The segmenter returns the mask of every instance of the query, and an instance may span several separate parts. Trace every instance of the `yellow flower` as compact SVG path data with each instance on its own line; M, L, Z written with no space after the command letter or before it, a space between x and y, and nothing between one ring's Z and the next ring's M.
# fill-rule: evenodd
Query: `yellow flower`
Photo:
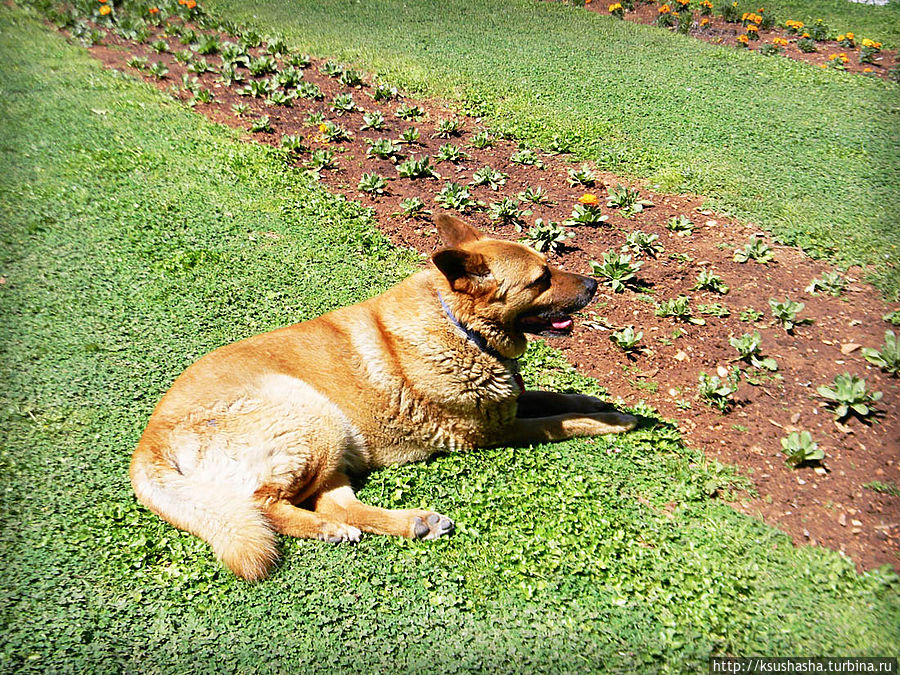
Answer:
M849 40L853 40L855 36L854 35L852 32L848 32L847 34L846 32L846 38Z
M322 123L318 125L318 128L319 132L324 134L328 129L327 125L323 123Z
M705 17L701 19L699 24L701 27L706 26L709 22L709 18Z
M745 34L741 34L743 35L738 36L737 41L743 44L747 44L749 42L749 38Z
M111 9L108 5L104 5L100 7L99 12L100 16L105 16L111 13Z
M662 4L664 5L660 6L658 10L659 14L669 14L671 11L671 7L667 4Z
M869 73L873 71L874 70L870 67L867 67L863 69L864 74L865 73Z
M755 24L751 24L746 27L747 32L758 32L758 28Z
M586 193L578 199L579 203L583 205L595 206L599 205L599 200L597 196L590 193Z

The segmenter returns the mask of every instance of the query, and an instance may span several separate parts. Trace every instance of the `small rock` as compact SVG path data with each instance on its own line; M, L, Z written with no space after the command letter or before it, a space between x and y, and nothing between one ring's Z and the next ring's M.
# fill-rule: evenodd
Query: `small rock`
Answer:
M864 524L861 521L854 519L852 521L851 519L851 524L855 527L860 527Z
M676 389L672 388L671 387L668 391L668 394L673 397L677 396L678 395L678 391Z
M716 371L718 376L723 378L728 376L728 369L721 365L717 367Z
M790 421L793 424L797 424L800 418L800 413L798 412L791 416Z
M860 348L862 345L855 343L846 343L841 345L840 350L843 355L848 355Z
M805 485L806 483L806 481L799 477L797 477L797 483L800 485Z
M815 473L819 475L827 475L827 471L826 468L819 466L814 469Z
M847 521L846 514L842 513L841 513L838 519L838 523L843 527L845 527L847 523Z
M851 533L856 534L858 534L862 532L862 529L860 528L853 528L851 531Z
M717 225L719 221L712 219L706 221L705 225L709 227L713 227Z
M688 354L682 350L679 350L674 357L676 361L683 361L689 358Z

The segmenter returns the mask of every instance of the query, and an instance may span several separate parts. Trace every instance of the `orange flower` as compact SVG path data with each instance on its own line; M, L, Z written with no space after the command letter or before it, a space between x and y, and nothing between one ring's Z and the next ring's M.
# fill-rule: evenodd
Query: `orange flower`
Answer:
M747 32L752 32L750 33L758 32L758 28L755 24L751 24L746 27Z
M197 4L195 0L187 0L186 5L187 9L193 9L195 8Z
M155 14L159 13L160 10L156 7L152 7L148 10L150 14Z
M106 3L108 1L106 0L98 0L99 3L102 4Z
M710 23L708 22L710 21L709 18L705 17L701 19L699 24L702 28L703 27Z
M863 69L864 74L865 73L869 73L873 71L873 69L869 67L867 67Z
M108 5L104 5L100 7L99 12L100 16L105 16L111 13L111 9Z
M586 193L578 199L579 203L586 206L595 206L599 205L599 200L597 196L590 193Z

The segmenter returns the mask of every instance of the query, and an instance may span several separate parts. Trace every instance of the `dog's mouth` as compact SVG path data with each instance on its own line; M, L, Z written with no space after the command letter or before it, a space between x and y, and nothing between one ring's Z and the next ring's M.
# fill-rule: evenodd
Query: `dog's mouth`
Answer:
M551 312L526 315L519 317L516 322L517 328L523 332L539 335L564 336L570 334L574 325L574 321L570 315L559 312Z

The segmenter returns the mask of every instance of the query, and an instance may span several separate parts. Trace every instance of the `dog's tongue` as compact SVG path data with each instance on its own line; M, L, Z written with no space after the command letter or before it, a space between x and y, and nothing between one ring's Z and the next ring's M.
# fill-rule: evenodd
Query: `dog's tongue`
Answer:
M573 319L566 317L568 318L562 319L552 320L551 323L552 327L557 330L566 330L572 327L573 323Z

